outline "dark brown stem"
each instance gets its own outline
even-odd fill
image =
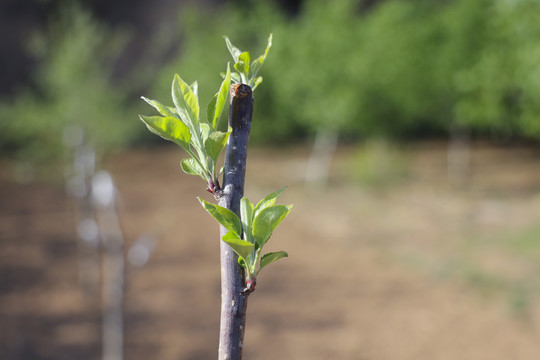
[[[240,201],[243,196],[247,154],[253,107],[252,89],[248,86],[243,84],[231,85],[230,94],[229,126],[233,129],[226,148],[223,188],[223,194],[219,201],[219,205],[231,210],[240,217]],[[244,270],[238,263],[238,257],[230,247],[224,242],[220,240],[221,256],[221,319],[220,327],[219,360],[242,360],[243,343],[246,315],[248,293],[244,292],[245,284]],[[222,226],[220,230],[221,237],[228,232]]]

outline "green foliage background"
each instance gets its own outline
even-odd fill
[[[0,108],[0,147],[3,155],[8,155],[20,159],[30,159],[37,164],[44,163],[63,155],[62,133],[67,125],[80,125],[84,128],[86,141],[91,144],[100,152],[129,144],[134,138],[139,130],[133,125],[133,110],[126,91],[110,84],[114,62],[123,47],[127,36],[120,32],[112,32],[94,21],[89,14],[77,6],[66,8],[52,21],[44,34],[36,34],[31,44],[31,50],[39,61],[34,77],[33,87],[22,90],[10,99],[3,99]]]
[[[189,83],[198,79],[201,105],[205,106],[221,82],[220,74],[229,58],[223,38],[225,34],[241,49],[261,53],[270,32],[274,33],[274,44],[262,73],[264,81],[257,91],[252,139],[256,142],[283,143],[301,139],[316,131],[332,129],[351,139],[382,136],[402,138],[444,136],[455,123],[487,137],[497,133],[523,138],[539,138],[540,131],[540,2],[532,0],[381,1],[367,9],[360,0],[306,1],[297,15],[286,14],[271,2],[255,1],[212,9],[182,8],[177,29],[181,39],[177,56],[142,73],[134,70],[128,83],[144,77],[147,81],[145,94],[154,99],[169,99],[172,75],[177,72]],[[137,119],[142,101],[130,91],[111,82],[114,61],[122,50],[127,36],[103,27],[81,9],[73,6],[53,22],[45,36],[36,38],[33,48],[40,62],[32,89],[24,89],[10,99],[2,99],[0,106],[0,149],[3,155],[39,158],[53,157],[61,153],[61,131],[67,123],[80,123],[85,127],[90,141],[104,151],[145,139],[152,142]]]

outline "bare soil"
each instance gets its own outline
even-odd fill
[[[540,166],[540,156],[534,148],[475,145],[468,179],[460,188],[447,183],[446,144],[418,144],[397,150],[406,170],[398,181],[365,184],[354,176],[359,149],[343,148],[338,151],[327,188],[307,187],[302,183],[308,152],[304,148],[252,149],[249,156],[246,195],[254,201],[284,185],[289,185],[279,202],[295,204],[294,210],[269,242],[269,250],[287,250],[290,257],[269,267],[260,276],[257,290],[250,296],[245,344],[245,359],[477,360],[540,359]],[[217,353],[219,310],[219,247],[217,226],[198,204],[197,194],[211,200],[199,179],[185,175],[178,168],[182,154],[170,147],[132,151],[109,158],[104,167],[112,173],[121,194],[119,207],[126,240],[125,252],[142,234],[155,240],[155,247],[145,267],[127,267],[125,306],[125,359],[213,359]],[[101,296],[98,285],[82,287],[81,255],[75,232],[76,216],[74,201],[65,195],[63,185],[41,184],[22,185],[8,181],[6,175],[0,182],[0,359],[99,359],[101,355]]]

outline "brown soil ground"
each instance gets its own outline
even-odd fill
[[[287,250],[290,257],[269,267],[260,276],[257,290],[250,296],[245,344],[245,359],[480,360],[540,360],[540,169],[538,152],[528,148],[475,146],[468,181],[458,188],[447,184],[445,145],[419,144],[394,151],[389,170],[373,178],[360,160],[372,155],[360,149],[339,149],[327,189],[304,186],[302,180],[308,154],[306,149],[252,149],[249,157],[246,194],[254,201],[285,184],[289,186],[279,202],[295,204],[294,210],[271,239],[268,250]],[[112,173],[121,194],[119,207],[128,249],[142,233],[155,239],[155,248],[147,264],[139,269],[128,265],[126,277],[125,318],[125,359],[216,359],[219,323],[219,275],[217,226],[194,198],[199,194],[210,200],[199,179],[182,174],[177,165],[182,155],[173,148],[134,151],[109,158],[104,167]],[[75,234],[76,212],[62,185],[41,184],[21,185],[5,180],[0,180],[0,359],[99,359],[101,351],[100,287],[81,287],[80,249]],[[399,176],[391,170],[400,167]]]

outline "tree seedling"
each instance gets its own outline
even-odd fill
[[[142,98],[159,112],[159,116],[139,116],[150,131],[178,145],[188,153],[189,157],[181,161],[181,169],[188,174],[200,176],[205,182],[208,190],[221,205],[217,205],[199,198],[200,203],[217,221],[221,226],[222,301],[220,335],[219,359],[241,360],[247,300],[247,296],[255,290],[256,278],[260,271],[271,263],[288,256],[285,251],[273,252],[262,255],[262,249],[276,228],[292,209],[292,205],[288,206],[275,204],[284,187],[260,200],[256,206],[243,196],[247,150],[253,105],[252,91],[262,83],[262,77],[258,75],[272,44],[271,34],[264,54],[252,61],[249,52],[238,50],[226,36],[225,41],[234,62],[234,72],[228,63],[220,88],[208,104],[206,121],[200,118],[200,113],[197,81],[189,86],[178,74],[174,76],[172,87],[172,99],[175,106],[166,106],[155,100]],[[224,132],[217,130],[219,121],[229,95],[230,105],[228,130]],[[217,162],[224,147],[226,151],[225,166],[218,171]],[[223,188],[218,180],[223,173]]]

